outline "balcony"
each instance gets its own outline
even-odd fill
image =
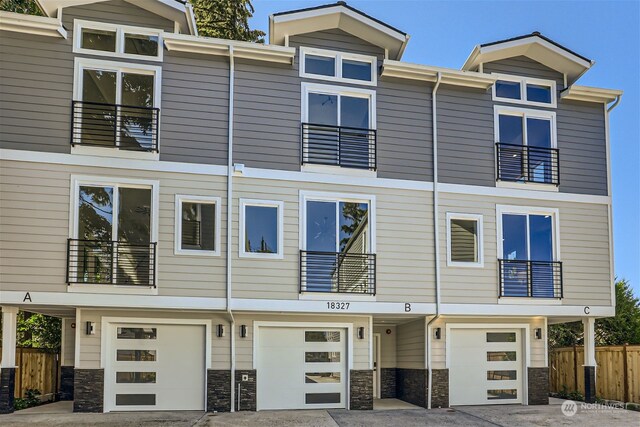
[[[311,164],[337,166],[348,168],[371,170],[376,170],[376,130],[315,124],[302,123],[302,141],[301,164]]]
[[[158,130],[159,108],[140,107],[90,102],[72,101],[72,117],[71,146],[86,146],[115,148],[123,150],[147,152],[158,152]]]
[[[156,257],[156,243],[140,244],[133,244],[124,242],[91,240],[68,239],[67,252],[67,284],[76,284],[117,285],[155,287]]]
[[[300,251],[300,292],[345,293],[375,295],[376,291],[376,255],[360,253]]]
[[[497,177],[498,181],[505,181],[559,185],[559,150],[555,148],[546,148],[531,146],[511,144],[496,143]]]
[[[507,260],[499,259],[499,297],[506,297],[552,298],[563,298],[562,267],[562,263],[555,261],[537,261],[515,260]]]

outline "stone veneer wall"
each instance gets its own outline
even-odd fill
[[[235,370],[236,392],[236,411],[256,411],[257,407],[256,399],[257,389],[257,370]],[[248,381],[242,381],[242,375],[248,375]],[[238,385],[240,385],[240,390],[238,390]]]
[[[14,412],[14,404],[15,398],[14,394],[15,386],[15,368],[5,368],[0,368],[0,414],[5,414]]]
[[[584,396],[585,398],[585,402],[590,403],[594,403],[596,400],[596,387],[595,366],[584,366],[584,378],[585,392]]]
[[[549,405],[549,368],[545,367],[528,367],[528,405]]]
[[[75,369],[74,376],[74,397],[73,412],[104,412],[103,402],[104,396],[104,369]]]
[[[396,368],[381,368],[380,373],[380,396],[382,399],[389,398],[396,398]]]
[[[426,408],[427,406],[427,369],[411,369],[397,368],[396,373],[396,381],[397,398],[412,404]]]
[[[207,412],[230,412],[231,408],[231,370],[211,370],[210,368],[207,372]]]
[[[449,369],[432,369],[432,382],[431,405],[432,408],[445,408],[449,407]]]
[[[74,366],[61,366],[61,370],[60,391],[59,396],[60,400],[67,401],[74,399]]]
[[[373,410],[373,370],[350,370],[350,403],[349,408],[352,410]]]

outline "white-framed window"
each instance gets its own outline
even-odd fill
[[[221,198],[217,197],[182,195],[176,195],[175,202],[175,255],[218,256],[220,253],[220,230],[221,208]]]
[[[249,199],[240,199],[239,208],[240,219],[239,226],[239,256],[244,257],[273,259],[283,259],[283,217],[284,203],[280,201]]]
[[[524,104],[535,106],[550,107],[555,108],[557,104],[556,81],[541,79],[498,74],[498,79],[492,87],[492,100],[497,101]]]
[[[482,215],[447,212],[446,216],[447,228],[447,265],[454,267],[483,267],[484,263],[483,254],[483,219]]]
[[[560,261],[559,209],[554,208],[496,205],[497,225],[497,257],[504,260],[525,261]]]
[[[498,143],[529,146],[541,148],[557,148],[556,113],[551,111],[538,110],[514,107],[498,106],[494,106],[494,125],[495,141]]]
[[[71,208],[68,253],[69,257],[68,276],[69,284],[105,284],[139,286],[155,286],[157,266],[158,217],[159,181],[109,177],[71,176]]]
[[[300,77],[309,78],[364,85],[377,85],[377,57],[329,50],[301,47],[299,59],[299,69]]]
[[[375,196],[370,195],[300,191],[300,249],[314,252],[353,253],[376,253],[376,237],[375,210],[376,200]]]
[[[376,94],[373,90],[307,83],[303,82],[301,91],[302,95],[301,105],[302,109],[301,115],[303,123],[308,123],[325,126],[336,126],[363,129],[376,129]]]
[[[74,20],[73,52],[77,53],[153,61],[163,61],[163,30],[106,23],[81,20]]]

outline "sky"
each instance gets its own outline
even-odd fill
[[[597,62],[580,80],[577,84],[624,90],[622,101],[610,115],[610,129],[614,225],[615,275],[629,280],[636,294],[640,295],[640,1],[474,1],[418,1],[362,0],[347,2],[352,6],[405,32],[411,36],[402,61],[460,69],[475,45],[504,39],[537,31],[576,52]],[[273,13],[330,3],[334,0],[286,0],[282,1],[254,0],[255,13],[250,22],[251,27],[268,32],[268,16]]]

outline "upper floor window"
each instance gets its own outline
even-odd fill
[[[482,245],[483,241],[482,232],[482,215],[447,213],[446,217],[447,223],[447,252],[448,256],[447,261],[448,266],[479,267],[483,267],[483,252]]]
[[[160,67],[140,64],[128,64],[85,58],[76,58],[75,67],[74,95],[72,125],[72,145],[107,147],[137,151],[158,152],[159,93]]]
[[[302,163],[330,165],[372,170],[376,168],[375,97],[375,92],[369,90],[302,83],[302,120],[303,124],[302,137]]]
[[[68,280],[69,284],[78,283],[155,286],[155,274],[157,206],[157,183],[87,177],[78,179],[74,177],[75,209],[72,216],[74,223],[68,245]]]
[[[156,61],[161,61],[163,56],[162,43],[162,31],[141,27],[135,27],[105,23],[80,20],[74,20],[74,52],[95,55]]]
[[[190,196],[176,195],[176,220],[175,253],[187,255],[219,255],[220,240],[219,236],[220,224],[220,198],[216,197]]]
[[[374,56],[369,56],[326,50],[300,47],[300,76],[302,77],[365,85],[375,85],[377,82],[377,58]]]
[[[500,75],[493,87],[493,101],[500,101],[548,107],[556,107],[556,81],[548,80]]]
[[[247,199],[240,199],[240,211],[239,256],[243,257],[283,259],[283,210],[284,204],[280,201],[271,201]]]

